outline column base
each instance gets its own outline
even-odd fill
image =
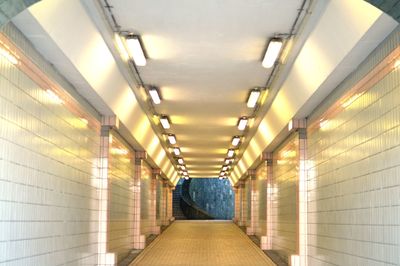
[[[140,236],[135,236],[134,239],[134,249],[143,249],[145,248],[146,240],[146,236],[144,235],[138,235]]]
[[[99,254],[99,258],[98,265],[101,266],[113,266],[117,265],[116,257],[115,253],[106,253],[104,254]]]

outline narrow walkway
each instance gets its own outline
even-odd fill
[[[236,225],[231,222],[219,221],[176,221],[161,235],[148,246],[135,260],[131,265],[155,266],[174,265],[190,266],[195,265],[208,265],[212,266],[231,265],[240,266],[275,265]]]

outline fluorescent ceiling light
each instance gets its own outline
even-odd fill
[[[161,103],[161,99],[158,89],[156,87],[152,87],[150,88],[149,89],[149,93],[152,100],[155,105],[156,103],[156,105]]]
[[[261,92],[259,89],[254,89],[250,92],[247,102],[247,107],[252,108],[254,108],[255,107],[260,96]]]
[[[233,149],[229,149],[227,155],[229,157],[233,157],[235,153]]]
[[[180,154],[181,153],[179,148],[173,148],[173,151],[176,156],[179,156]]]
[[[181,158],[179,158],[178,161],[179,164],[183,164],[184,162],[185,161]]]
[[[225,171],[229,168],[227,166],[223,166],[222,169],[222,171]]]
[[[274,64],[278,57],[283,44],[282,40],[277,38],[274,38],[269,42],[268,47],[263,60],[262,62],[262,66],[265,68],[271,68]]]
[[[170,122],[168,117],[166,116],[161,116],[160,118],[160,122],[163,128],[165,129],[169,129],[170,127]]]
[[[133,60],[137,66],[145,66],[146,64],[146,58],[140,41],[139,36],[133,35],[130,35],[126,36],[126,45],[130,56]]]
[[[242,117],[239,119],[238,128],[239,130],[243,131],[246,127],[248,122],[248,118],[246,117]]]
[[[232,141],[232,145],[236,147],[236,145],[237,147],[240,141],[240,137],[238,136],[234,136],[236,137],[233,137]]]
[[[169,143],[173,145],[177,143],[175,135],[171,134],[170,134],[167,136]]]
[[[225,164],[229,164],[235,160],[233,159],[226,158],[225,160]]]

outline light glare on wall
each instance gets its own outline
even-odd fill
[[[46,92],[49,99],[55,103],[60,104],[64,103],[63,102],[63,100],[56,94],[51,90],[49,89],[47,89]]]
[[[11,63],[15,65],[18,64],[18,59],[8,51],[3,48],[0,48],[0,55],[2,56],[6,59]]]
[[[265,68],[271,68],[275,63],[278,57],[283,44],[282,40],[277,38],[274,38],[269,42],[268,47],[263,60],[262,62],[262,66]]]
[[[146,58],[138,35],[129,35],[127,36],[126,37],[126,44],[128,51],[129,54],[131,58],[135,63],[135,65],[140,66],[145,66],[146,64]]]

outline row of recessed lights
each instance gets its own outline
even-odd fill
[[[283,43],[282,39],[276,38],[272,38],[269,43],[262,62],[262,66],[266,68],[270,68],[275,65],[275,63],[280,53]],[[222,167],[219,175],[219,179],[226,179],[232,168],[231,164],[235,161],[235,151],[239,146],[241,141],[244,136],[235,135],[232,139],[231,143],[234,148],[229,148],[227,152],[227,156]],[[255,108],[261,96],[262,90],[258,88],[255,88],[250,91],[247,101],[247,108]],[[249,118],[245,116],[239,118],[237,125],[238,130],[243,131],[245,130],[248,124]]]
[[[118,34],[116,36],[116,41],[123,58],[126,59],[130,58],[134,62],[136,66],[146,66],[146,57],[141,40],[141,39],[138,35],[130,34],[122,36]],[[179,147],[175,146],[177,144],[177,140],[175,135],[170,133],[165,133],[166,138],[171,147],[172,151],[176,158],[180,174],[186,179],[190,179],[188,173],[182,157],[180,157],[181,151]],[[158,87],[150,86],[147,90],[150,97],[153,103],[157,105],[161,103],[162,99]],[[166,130],[171,128],[171,122],[168,116],[164,115],[160,115],[159,119],[161,126]]]

